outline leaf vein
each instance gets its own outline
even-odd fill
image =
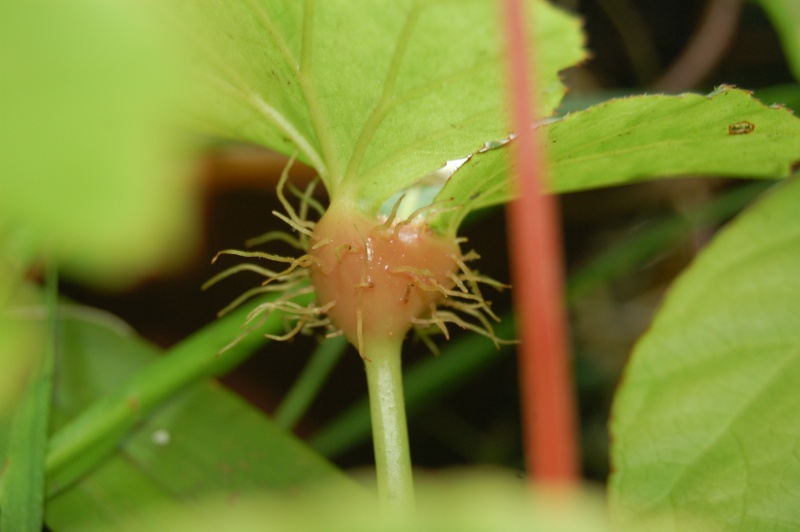
[[[346,176],[353,176],[357,174],[367,149],[381,124],[393,107],[393,96],[400,65],[405,55],[411,34],[422,11],[420,1],[416,0],[410,9],[399,37],[384,81],[382,94],[380,99],[365,123],[360,133],[346,170]]]

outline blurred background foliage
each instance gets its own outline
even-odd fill
[[[601,483],[608,475],[608,440],[606,426],[611,398],[632,345],[645,329],[665,289],[717,230],[770,184],[703,178],[685,178],[561,196],[569,281],[568,296],[577,381],[579,386],[585,475]],[[612,97],[644,93],[697,91],[705,94],[724,82],[751,90],[767,104],[779,102],[800,111],[800,90],[792,76],[780,37],[759,3],[736,0],[562,0],[557,3],[583,17],[593,59],[563,75],[570,90],[563,111],[580,109]],[[231,261],[212,267],[209,259],[220,249],[240,246],[245,240],[283,225],[270,211],[281,208],[273,190],[286,158],[253,147],[219,144],[203,158],[201,171],[202,215],[196,219],[181,211],[180,219],[198,224],[200,242],[180,265],[151,270],[148,277],[123,291],[98,290],[78,281],[61,283],[64,294],[79,302],[105,309],[128,321],[143,337],[167,348],[214,319],[215,313],[254,281],[245,275],[204,293],[198,287]],[[469,334],[455,339],[462,351],[472,348],[483,355],[464,359],[457,382],[448,385],[438,373],[428,373],[416,390],[409,390],[411,447],[415,465],[422,468],[469,464],[492,464],[522,470],[515,350],[487,351],[481,339]],[[366,391],[362,363],[351,348],[338,361],[313,404],[294,431],[345,469],[368,467],[373,462],[364,401]],[[270,344],[222,381],[257,406],[271,414],[301,373],[318,339],[298,338],[287,344]],[[478,214],[462,231],[482,257],[478,268],[495,279],[508,279],[502,210]],[[405,366],[413,373],[433,357],[421,343],[406,356]],[[499,314],[509,316],[509,293],[490,295]],[[299,186],[313,178],[311,170],[296,166],[291,173]],[[119,237],[122,245],[133,237]]]
[[[36,364],[38,334],[27,334],[36,321],[16,319],[3,311],[6,307],[27,308],[40,303],[28,283],[36,278],[44,256],[57,261],[69,277],[96,286],[124,286],[153,268],[166,268],[182,259],[192,244],[196,219],[195,183],[189,171],[189,142],[173,134],[174,117],[184,88],[178,65],[178,47],[146,11],[145,5],[91,1],[68,3],[44,0],[34,3],[11,1],[0,6],[0,261],[0,415],[24,386],[26,373]]]

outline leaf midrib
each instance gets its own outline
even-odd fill
[[[370,114],[360,133],[346,170],[344,178],[357,175],[365,154],[378,129],[395,104],[392,99],[400,66],[405,54],[412,33],[421,12],[421,3],[416,0],[409,11],[397,42],[383,85],[383,90],[379,101]]]

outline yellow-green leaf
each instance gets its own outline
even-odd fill
[[[190,243],[194,216],[187,171],[170,117],[183,94],[173,61],[177,56],[164,31],[141,2],[109,2],[101,0],[10,0],[0,3],[0,207],[1,223],[31,230],[47,250],[57,256],[67,272],[97,282],[120,283],[177,255]]]
[[[723,86],[707,97],[699,94],[640,96],[608,101],[541,127],[548,164],[549,191],[560,193],[616,185],[660,177],[700,175],[764,178],[779,178],[788,175],[792,164],[800,160],[800,121],[788,109],[767,106],[750,96],[748,92]],[[455,227],[468,210],[505,202],[513,197],[509,180],[509,151],[507,145],[474,156],[453,175],[438,196],[439,200],[451,199],[454,205],[464,204],[467,208],[441,214],[434,222],[441,227]]]
[[[498,3],[487,0],[446,1],[442,0],[330,0],[323,2],[291,0],[273,1],[169,0],[182,34],[196,45],[201,77],[198,83],[205,102],[197,118],[212,133],[257,143],[287,153],[299,152],[299,157],[317,169],[331,196],[367,214],[374,214],[385,200],[449,161],[477,151],[485,142],[509,135],[506,101],[505,45]],[[577,21],[542,1],[529,1],[533,24],[530,38],[537,41],[541,115],[550,115],[565,92],[556,73],[583,59],[582,38]]]
[[[611,425],[613,473],[610,484],[612,508],[618,520],[636,530],[640,521],[656,513],[666,516],[667,530],[684,530],[685,516],[699,516],[734,531],[791,530],[800,527],[800,462],[798,455],[800,424],[797,396],[800,385],[800,253],[800,225],[797,214],[800,203],[800,181],[795,180],[780,187],[723,231],[674,286],[650,329],[636,347],[615,401]]]

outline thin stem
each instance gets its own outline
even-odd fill
[[[401,351],[402,339],[389,338],[380,340],[368,339],[365,343],[364,361],[367,375],[379,498],[382,505],[389,510],[408,511],[413,510],[414,500],[411,463],[403,392],[401,362]]]
[[[451,392],[467,379],[473,377],[488,366],[502,359],[490,340],[470,335],[465,335],[445,345],[440,356],[435,358],[431,357],[411,367],[405,376],[404,383],[405,407],[408,414],[412,415],[441,397]],[[330,458],[345,452],[368,437],[370,432],[369,402],[364,398],[336,418],[313,437],[310,443],[315,450]],[[503,337],[514,337],[513,318],[510,314],[502,319],[496,330],[497,335]],[[507,350],[502,348],[501,353]]]
[[[41,530],[43,521],[45,496],[45,460],[52,399],[54,368],[57,340],[57,328],[58,272],[55,261],[48,263],[45,291],[46,306],[48,310],[47,337],[43,356],[23,396],[12,421],[6,457],[5,470],[0,483],[0,529],[24,532],[33,532]]]
[[[680,92],[693,89],[712,73],[716,66],[724,56],[735,36],[742,7],[742,0],[708,0],[701,22],[688,43],[677,59],[653,85],[652,89],[661,92]]]
[[[645,85],[651,82],[661,69],[658,51],[647,22],[634,4],[632,0],[598,0],[597,5],[605,14],[619,36],[635,77],[639,85]]]
[[[575,395],[567,346],[562,263],[558,207],[554,198],[544,193],[544,163],[535,130],[531,126],[534,117],[531,97],[536,94],[535,68],[529,68],[531,57],[526,57],[530,44],[525,38],[523,1],[507,0],[505,6],[509,61],[509,75],[514,129],[518,135],[512,147],[517,170],[518,200],[511,202],[507,209],[513,285],[515,289],[515,309],[518,315],[518,330],[521,336],[520,371],[526,461],[533,480],[550,483],[569,484],[576,482],[579,476]]]
[[[303,416],[314,399],[318,394],[330,373],[345,351],[349,344],[344,336],[338,336],[323,343],[315,350],[305,368],[275,412],[273,418],[276,424],[290,431]]]

